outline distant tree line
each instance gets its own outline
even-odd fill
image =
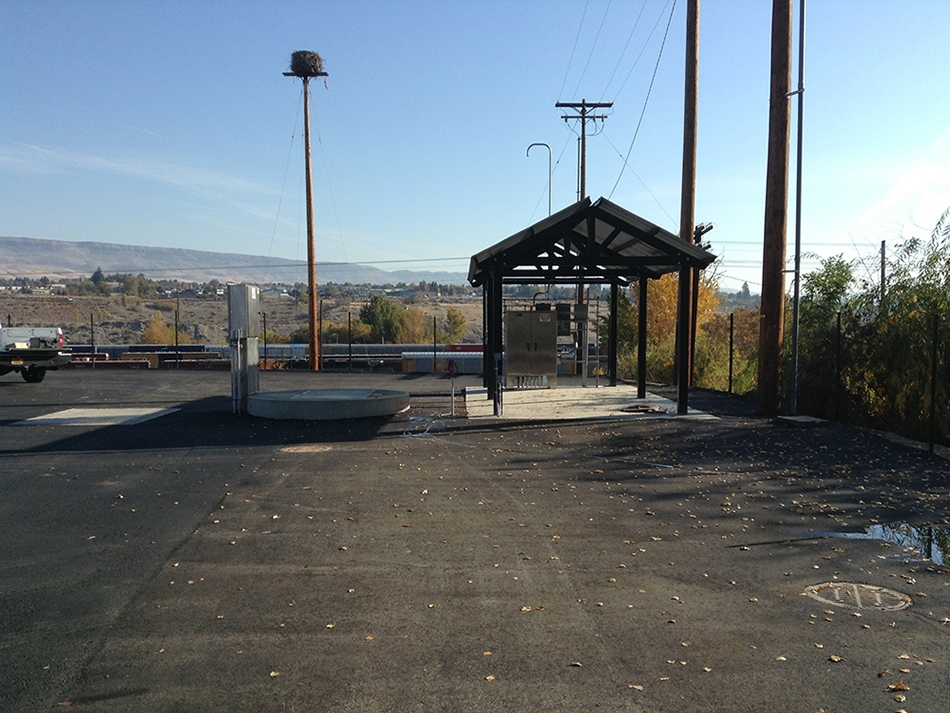
[[[463,339],[467,327],[465,315],[456,307],[449,307],[445,317],[441,322],[425,315],[418,307],[401,305],[392,299],[382,296],[374,296],[361,309],[357,318],[347,323],[323,322],[321,343],[370,343],[411,344],[456,343]],[[294,343],[309,343],[309,326],[303,325],[294,331],[286,341]],[[278,343],[282,335],[272,335],[277,338],[271,343]]]

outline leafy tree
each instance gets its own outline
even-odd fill
[[[173,328],[165,324],[160,312],[156,312],[150,320],[145,325],[140,343],[145,344],[173,344],[175,341]]]
[[[115,276],[115,281],[119,284],[123,295],[145,298],[153,296],[157,293],[157,286],[155,282],[147,278],[142,274],[135,276],[124,274]]]
[[[697,385],[724,391],[729,387],[729,337],[730,323],[729,314],[717,311],[698,329],[694,368]],[[731,311],[733,318],[733,393],[744,394],[754,392],[757,381],[757,353],[760,316],[757,309],[738,307]]]
[[[309,325],[305,324],[296,328],[291,332],[290,337],[291,343],[296,344],[309,344],[310,330]]]
[[[834,361],[838,313],[848,308],[849,297],[854,295],[854,266],[839,255],[821,260],[821,268],[803,276],[800,302],[799,325],[798,401],[801,409],[818,416],[831,415],[836,395],[836,365]],[[785,334],[786,343],[784,351],[787,361],[791,359],[791,329],[787,328]],[[790,365],[786,363],[783,373],[788,377],[791,372]],[[786,316],[787,324],[791,325],[791,314]],[[791,388],[790,382],[786,388]]]
[[[145,344],[153,344],[172,345],[176,344],[175,330],[173,326],[166,325],[160,312],[156,312],[144,327],[140,343]],[[179,330],[177,342],[180,344],[190,344],[195,342],[194,338],[183,325],[179,325]]]
[[[370,327],[358,319],[351,320],[349,326],[345,323],[324,322],[322,343],[329,344],[346,344],[351,342],[347,341],[352,337],[352,343],[356,344],[367,343],[371,341]]]
[[[466,331],[466,318],[459,308],[449,307],[447,311],[445,322],[444,339],[447,343],[456,343],[462,341]]]
[[[369,326],[372,339],[376,343],[388,342],[393,343],[397,342],[406,319],[405,311],[391,300],[381,296],[375,296],[368,304],[361,308],[360,315],[362,322]]]
[[[914,238],[905,241],[890,264],[886,294],[875,313],[870,306],[875,300],[874,289],[863,296],[864,332],[868,334],[866,354],[869,365],[864,407],[879,420],[876,424],[915,438],[927,438],[929,426],[931,369],[933,342],[932,333],[934,317],[938,319],[938,361],[946,369],[950,361],[950,340],[939,337],[940,332],[947,334],[947,316],[950,311],[950,208],[939,220],[928,239]],[[950,380],[938,370],[936,409],[942,438],[950,441],[950,415],[947,405],[950,400]]]
[[[409,307],[403,314],[403,319],[399,333],[398,342],[405,344],[409,344],[432,343],[432,327],[431,320],[427,319],[423,312],[418,307]]]
[[[841,418],[862,425],[889,430],[924,441],[929,438],[933,357],[933,324],[937,319],[939,335],[945,335],[950,304],[950,208],[937,223],[929,238],[909,238],[900,246],[886,265],[887,281],[883,299],[880,285],[869,281],[857,283],[853,265],[838,257],[823,261],[821,269],[804,277],[800,314],[799,365],[799,407],[808,414]],[[950,381],[945,374],[950,362],[950,339],[938,336],[937,348],[938,368],[935,405],[937,440],[950,443]],[[841,315],[840,336],[837,325],[839,311]]]
[[[262,332],[260,343],[275,344],[286,344],[291,342],[291,335],[286,334],[269,329],[267,329],[266,332]]]
[[[678,277],[673,274],[666,274],[658,279],[648,281],[647,310],[647,373],[651,380],[668,383],[672,381],[674,368],[678,294]],[[639,320],[636,294],[632,302],[624,295],[622,300],[618,294],[618,364],[623,378],[635,378],[638,325]],[[699,332],[715,313],[718,303],[718,286],[713,275],[704,273],[700,281],[697,310],[698,318],[698,327],[695,364],[696,382],[702,382],[707,365],[715,364],[720,369],[719,362],[727,365],[727,358],[715,361],[702,351],[710,346],[707,338],[700,339]],[[607,341],[607,317],[601,317],[600,340]]]

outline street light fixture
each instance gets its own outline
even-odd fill
[[[530,149],[535,146],[542,146],[548,149],[549,157],[549,170],[548,193],[548,215],[550,216],[552,212],[552,156],[553,156],[551,147],[546,143],[540,142],[536,142],[529,145],[526,151],[526,156],[530,155]]]

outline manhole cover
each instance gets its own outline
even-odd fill
[[[901,610],[911,605],[912,601],[909,596],[899,592],[881,587],[866,584],[843,582],[827,582],[806,587],[805,594],[812,598],[825,603],[838,606],[849,606],[861,609],[873,609],[889,611]]]
[[[295,453],[313,453],[326,452],[331,450],[331,446],[314,444],[301,444],[299,445],[291,445],[285,446],[280,449],[282,452]]]

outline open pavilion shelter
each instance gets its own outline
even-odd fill
[[[489,398],[499,404],[503,359],[503,289],[505,285],[531,284],[564,285],[608,284],[611,288],[608,322],[608,376],[611,386],[617,384],[618,330],[618,290],[638,282],[638,398],[644,398],[646,389],[647,281],[672,272],[678,273],[680,280],[691,280],[693,270],[702,270],[716,259],[712,253],[667,231],[602,197],[593,201],[588,197],[471,256],[468,279],[473,286],[483,288],[484,341],[483,346],[483,375]],[[678,304],[676,354],[677,364],[688,364],[691,352],[690,304]],[[688,408],[688,382],[680,378],[677,412],[685,415]]]

